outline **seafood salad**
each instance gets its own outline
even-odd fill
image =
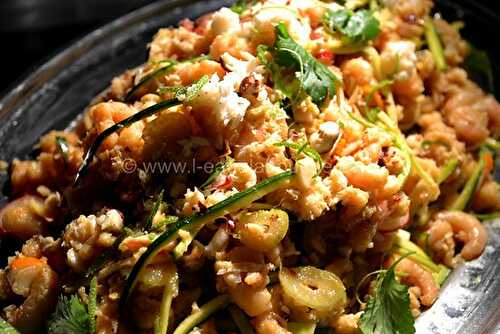
[[[440,289],[455,266],[480,257],[488,241],[485,223],[500,216],[500,186],[495,180],[495,161],[500,149],[500,105],[487,86],[472,82],[474,69],[487,74],[487,62],[476,62],[479,51],[461,37],[462,22],[447,22],[433,10],[433,0],[266,0],[249,0],[158,31],[149,44],[147,62],[112,79],[109,88],[92,101],[71,130],[49,132],[38,140],[35,159],[9,161],[9,201],[0,211],[0,242],[13,246],[3,253],[0,274],[0,332],[65,334],[150,333],[334,334],[415,333],[414,320],[439,298]]]

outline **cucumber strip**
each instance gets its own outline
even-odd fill
[[[445,71],[447,68],[447,63],[445,57],[442,43],[439,35],[431,18],[427,18],[424,23],[425,34],[428,46],[433,56],[436,66],[439,71]]]
[[[202,225],[198,227],[189,232],[189,236],[181,240],[176,246],[173,251],[173,255],[175,260],[176,260],[183,256],[184,254],[187,250],[189,246],[203,226],[204,225]]]
[[[486,149],[481,149],[479,157],[479,161],[472,174],[472,175],[466,183],[462,191],[459,196],[450,207],[450,211],[464,211],[469,205],[475,192],[478,189],[486,163],[485,157],[488,153]]]
[[[161,250],[170,242],[177,239],[179,230],[183,229],[191,232],[206,224],[226,215],[247,207],[253,202],[282,187],[290,181],[294,174],[291,170],[269,178],[254,186],[227,198],[211,207],[205,213],[199,213],[176,222],[166,231],[157,238],[153,242],[140,257],[127,278],[120,301],[120,309],[123,311],[136,285],[138,280],[144,269]]]
[[[96,332],[96,321],[97,299],[97,279],[95,275],[90,282],[89,299],[87,309],[88,309],[89,321],[89,333],[91,334],[95,334]]]
[[[166,100],[151,106],[143,110],[108,128],[99,134],[85,155],[83,162],[78,171],[74,183],[76,186],[86,174],[88,172],[88,168],[96,153],[103,141],[112,134],[122,129],[131,125],[136,122],[155,114],[163,110],[182,104],[182,101],[175,99],[170,100]]]
[[[233,305],[232,304],[229,308],[229,312],[232,318],[239,330],[240,334],[255,334],[255,333],[248,319],[244,313],[237,306]]]
[[[169,319],[170,315],[170,311],[173,298],[177,295],[178,291],[178,275],[176,270],[173,270],[166,285],[165,285],[161,302],[160,312],[159,316],[157,332],[156,330],[154,334],[166,334],[168,329]]]
[[[164,190],[162,190],[158,196],[158,197],[146,221],[144,228],[145,231],[149,231],[152,227],[154,218],[160,208],[161,204],[163,200],[164,194]]]
[[[313,322],[289,322],[287,327],[289,331],[293,334],[314,334],[317,324]]]
[[[394,242],[394,252],[401,256],[406,256],[413,261],[425,267],[430,270],[435,281],[437,283],[440,285],[445,281],[450,271],[450,269],[443,265],[437,264],[417,245],[406,238],[405,237],[405,230],[403,233],[400,229],[396,235]]]
[[[164,66],[159,67],[143,77],[139,82],[130,89],[125,98],[125,101],[130,101],[131,99],[138,90],[143,86],[149,82],[162,74],[166,73],[169,70],[175,65],[178,64],[174,61],[166,61],[161,64]]]
[[[443,183],[445,181],[454,173],[457,168],[459,164],[459,162],[457,158],[453,158],[443,167],[436,181],[438,185],[439,184]]]
[[[474,214],[475,217],[481,221],[492,221],[498,219],[500,219],[500,212],[493,212],[495,213],[483,214]]]
[[[12,325],[2,318],[0,316],[0,333],[5,334],[20,334],[20,332],[15,329]]]
[[[204,321],[213,314],[219,310],[225,308],[232,301],[228,295],[222,295],[215,298],[209,302],[203,305],[198,311],[184,319],[175,330],[172,334],[188,334],[194,327],[198,325]]]

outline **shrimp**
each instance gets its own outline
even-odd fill
[[[464,246],[459,254],[464,260],[471,260],[480,256],[485,248],[487,241],[487,232],[481,223],[475,218],[469,214],[457,211],[445,211],[440,213],[436,216],[438,220],[442,220],[447,222],[451,225],[455,238],[463,242]]]
[[[6,314],[7,321],[22,333],[35,333],[39,330],[50,313],[53,309],[57,300],[57,274],[50,268],[45,258],[26,257],[21,255],[16,257],[11,261],[7,273],[7,277],[12,290],[16,294],[25,297],[24,301],[19,307],[12,305],[7,307]]]
[[[43,234],[46,230],[48,222],[53,220],[53,213],[50,207],[42,197],[33,195],[25,195],[7,204],[4,208],[0,210],[0,233],[4,233],[13,235],[23,240],[27,240],[33,236]]]
[[[215,60],[219,60],[223,54],[227,52],[232,56],[239,59],[245,59],[244,54],[247,52],[254,54],[256,53],[256,49],[254,44],[249,41],[245,38],[232,34],[223,34],[216,37],[210,47],[210,56]]]
[[[342,72],[346,89],[346,90],[350,96],[354,91],[357,86],[368,87],[375,82],[375,78],[373,68],[369,62],[360,57],[358,58],[350,59],[342,64],[341,67]]]
[[[178,70],[175,71],[175,75],[177,75],[181,80],[183,86],[187,86],[200,79],[206,75],[211,76],[216,73],[221,80],[225,76],[225,71],[221,64],[215,61],[211,60],[202,60],[204,61],[193,63],[187,63],[180,66]]]
[[[492,181],[488,181],[483,184],[475,194],[474,199],[472,205],[474,210],[478,212],[483,211],[493,211],[500,210],[500,185],[496,182]]]
[[[255,328],[257,334],[287,334],[291,332],[282,327],[281,323],[285,322],[279,315],[273,312],[267,312],[255,318],[252,322]]]
[[[450,223],[446,221],[442,220],[435,220],[430,223],[430,227],[427,232],[429,235],[428,244],[431,249],[433,253],[433,258],[438,261],[442,262],[449,267],[453,267],[454,263],[453,259],[455,248],[455,243],[453,237],[453,229]]]
[[[12,166],[11,181],[13,193],[17,195],[33,192],[38,186],[43,185],[53,188],[61,188],[72,182],[77,171],[82,161],[83,153],[83,149],[80,140],[76,134],[70,132],[58,131],[51,131],[42,137],[37,145],[40,149],[40,153],[35,160],[27,160],[25,161],[14,159]],[[65,144],[66,149],[63,153],[60,142]]]
[[[421,293],[420,298],[421,304],[425,306],[430,306],[434,303],[438,296],[439,292],[439,285],[435,282],[431,273],[416,263],[410,260],[405,258],[399,262],[396,266],[396,271],[404,274],[401,278],[401,282],[411,287],[414,286],[419,288]]]

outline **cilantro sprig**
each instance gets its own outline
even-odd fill
[[[408,291],[408,287],[400,283],[396,279],[395,268],[400,260],[397,260],[387,271],[383,271],[379,274],[377,282],[376,295],[369,300],[363,313],[360,320],[360,329],[363,334],[415,334],[414,319],[410,310],[410,301]]]
[[[284,94],[292,100],[296,100],[302,97],[303,92],[307,93],[311,98],[313,102],[319,106],[323,105],[327,98],[332,98],[335,93],[337,79],[333,73],[323,64],[317,60],[305,49],[293,40],[284,24],[281,23],[276,26],[276,40],[273,47],[266,49],[263,45],[259,49],[259,58],[266,66],[271,73],[274,82],[278,89],[282,90]],[[266,50],[272,54],[272,60],[267,59],[264,54]]]
[[[62,295],[58,302],[54,313],[49,320],[48,329],[48,333],[55,334],[65,334],[69,333],[76,334],[89,334],[90,330],[90,317],[84,304],[75,294],[69,297]]]
[[[90,283],[88,302],[87,307],[77,295],[72,295],[69,297],[62,295],[59,299],[55,311],[49,319],[47,329],[49,334],[65,334],[69,333],[74,334],[95,334],[96,332],[97,289],[97,278],[93,277]]]
[[[344,39],[345,44],[351,44],[362,45],[376,38],[380,32],[380,24],[371,11],[367,10],[362,10],[354,11],[347,9],[335,10],[337,11],[329,10],[324,14],[322,20],[323,24],[330,33],[340,33]]]

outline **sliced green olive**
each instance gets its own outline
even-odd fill
[[[283,239],[288,231],[289,221],[288,214],[284,211],[276,209],[269,210],[262,210],[251,212],[247,212],[240,215],[236,223],[236,227],[237,235],[241,242],[248,247],[255,250],[266,251],[270,250],[278,245]]]
[[[284,294],[299,306],[306,306],[314,310],[332,312],[340,311],[346,305],[346,294],[345,287],[340,279],[333,273],[309,266],[294,268],[284,268],[280,271],[279,278]]]

